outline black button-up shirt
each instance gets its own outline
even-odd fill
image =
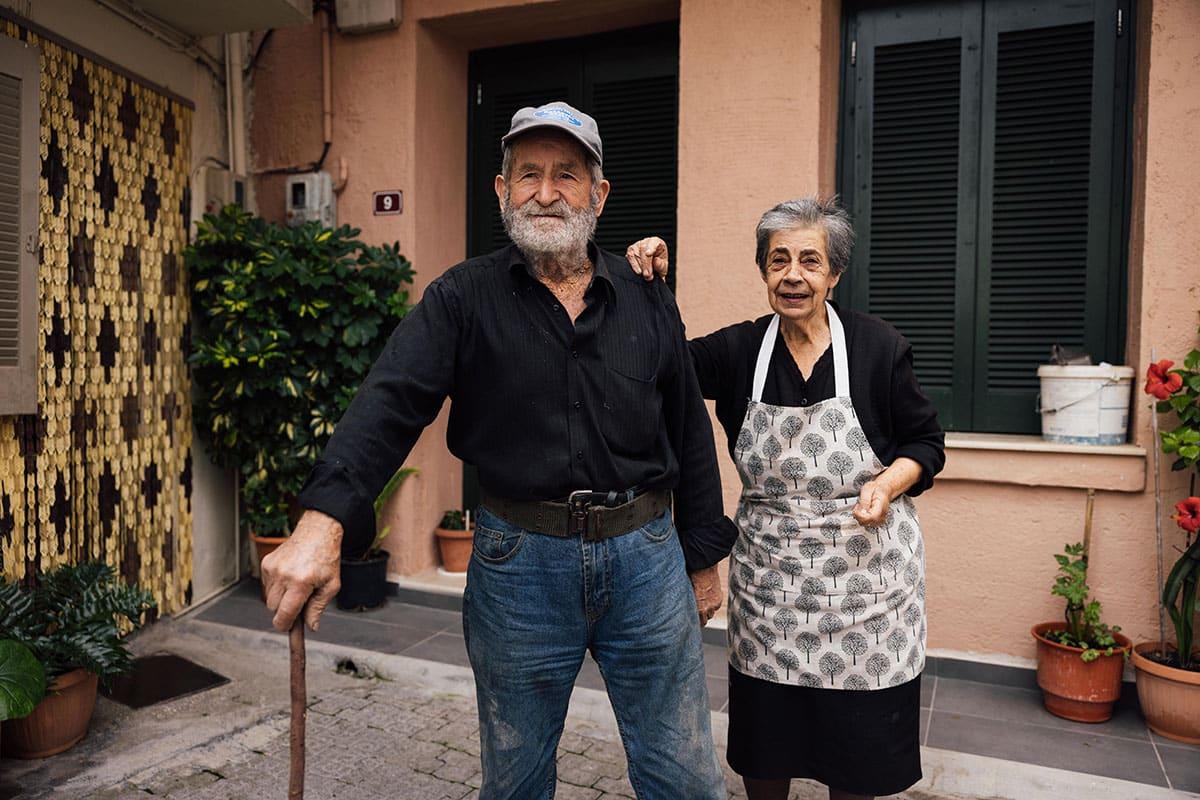
[[[344,552],[362,552],[376,530],[372,502],[449,396],[451,403],[447,439],[452,454],[477,467],[482,487],[498,496],[523,500],[563,499],[573,490],[671,489],[675,492],[675,516],[689,570],[709,566],[728,554],[737,532],[724,516],[712,428],[702,400],[674,298],[660,281],[644,282],[622,259],[590,246],[595,275],[585,294],[586,306],[574,322],[552,293],[534,277],[518,248],[511,246],[453,267],[429,285],[420,302],[397,327],[314,468],[299,498],[302,505],[334,516],[344,527]]]

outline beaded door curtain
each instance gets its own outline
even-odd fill
[[[190,379],[187,364],[190,309],[182,256],[188,226],[191,107],[10,19],[0,19],[0,33],[36,45],[40,50],[40,121],[38,406],[36,414],[0,417],[0,571],[10,579],[22,579],[61,564],[100,559],[116,567],[123,579],[151,590],[162,613],[178,610],[189,602],[192,562]]]

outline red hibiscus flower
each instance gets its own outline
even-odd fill
[[[1168,359],[1164,359],[1149,365],[1147,372],[1147,377],[1144,391],[1160,400],[1166,400],[1182,387],[1182,377],[1177,373],[1168,372],[1175,363]]]
[[[1200,497],[1191,496],[1175,504],[1176,513],[1172,517],[1181,528],[1189,533],[1195,533],[1200,530]]]

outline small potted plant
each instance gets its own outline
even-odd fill
[[[1054,555],[1060,569],[1051,592],[1067,601],[1063,621],[1036,624],[1031,631],[1037,644],[1037,679],[1046,709],[1056,716],[1079,722],[1103,722],[1111,718],[1115,701],[1119,698],[1124,661],[1132,642],[1119,632],[1119,627],[1106,625],[1101,620],[1101,603],[1089,597],[1087,578],[1088,559],[1086,542],[1066,545],[1064,553]],[[1093,495],[1090,491],[1086,530],[1090,530]]]
[[[471,557],[473,532],[469,527],[462,511],[458,510],[447,510],[435,531],[443,570],[448,573],[458,574],[466,572]]]
[[[41,664],[29,649],[17,640],[0,640],[0,722],[29,716],[45,694],[45,672]]]
[[[1189,496],[1175,503],[1173,519],[1184,535],[1180,555],[1163,583],[1160,599],[1160,641],[1139,643],[1132,653],[1140,704],[1150,729],[1167,738],[1200,745],[1200,652],[1196,651],[1195,628],[1200,572],[1200,502],[1195,481],[1200,470],[1200,349],[1194,349],[1186,356],[1182,368],[1174,368],[1174,361],[1163,359],[1149,366],[1145,391],[1157,398],[1156,414],[1177,416],[1178,426],[1159,432],[1157,415],[1153,418],[1155,433],[1163,452],[1175,456],[1171,469],[1189,472]],[[1159,576],[1162,581],[1163,552],[1162,513],[1156,515]],[[1162,611],[1168,612],[1175,635],[1175,646],[1166,641]],[[1162,501],[1158,485],[1158,450],[1155,454],[1156,503]]]
[[[387,582],[387,566],[390,554],[380,546],[390,532],[390,526],[379,526],[377,521],[377,532],[372,543],[360,558],[341,557],[340,575],[341,587],[336,599],[337,606],[344,610],[366,610],[380,606],[385,601]],[[414,467],[398,469],[373,503],[377,520],[385,504],[407,478],[418,471]]]
[[[19,758],[41,758],[69,749],[86,735],[96,700],[98,681],[108,685],[111,679],[132,669],[132,660],[122,634],[141,627],[145,614],[156,607],[150,593],[120,583],[110,565],[92,562],[74,566],[66,565],[40,575],[29,589],[0,579],[0,630],[29,649],[42,666],[48,684],[46,694],[26,717],[3,722],[3,742],[6,755]]]
[[[409,308],[407,287],[414,272],[396,244],[368,245],[356,238],[361,231],[345,226],[329,230],[314,222],[295,227],[276,225],[231,204],[200,222],[194,243],[185,251],[194,308],[192,354],[195,424],[209,454],[219,465],[234,470],[238,482],[240,522],[253,541],[259,560],[282,542],[302,513],[295,500],[310,470],[394,328]]]

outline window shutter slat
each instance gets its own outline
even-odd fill
[[[984,142],[985,177],[981,189],[987,194],[981,239],[985,255],[980,274],[980,353],[975,388],[977,428],[1036,432],[1040,425],[1035,409],[1038,389],[1037,366],[1046,362],[1052,345],[1059,344],[1087,349],[1096,361],[1107,357],[1088,336],[1090,285],[1098,265],[1088,263],[1096,234],[1091,218],[1097,199],[1091,181],[1096,156],[1091,149],[1097,121],[1093,107],[1096,56],[1094,23],[1086,21],[1058,24],[1033,17],[1028,24],[1038,26],[1001,29],[994,34],[994,89],[991,100],[992,142]]]
[[[874,88],[871,139],[871,183],[868,311],[893,323],[913,345],[916,374],[926,389],[950,391],[954,376],[955,283],[957,226],[961,39],[955,38],[880,46],[874,50]]]
[[[0,366],[16,367],[19,363],[19,305],[15,302],[20,285],[21,257],[18,221],[20,216],[21,188],[21,161],[19,143],[22,123],[20,97],[21,81],[17,76],[0,73],[0,299],[0,355]]]
[[[613,188],[597,228],[596,242],[600,247],[622,255],[630,243],[649,235],[659,235],[666,241],[671,252],[675,253],[676,204],[677,80],[673,74],[623,80],[594,80],[591,85],[591,112],[597,121],[604,142],[605,173]]]

